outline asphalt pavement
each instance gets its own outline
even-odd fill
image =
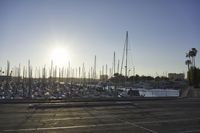
[[[133,101],[135,100],[128,101],[124,101],[82,102],[58,103],[34,103],[12,104],[0,104],[0,132],[6,132],[8,133],[13,132],[26,133],[31,132],[38,133],[42,132],[53,133],[118,133],[185,133],[193,133],[200,132],[200,99],[186,99],[152,100]]]

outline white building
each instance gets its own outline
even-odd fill
[[[168,78],[171,80],[184,80],[185,75],[183,74],[185,73],[168,73]]]

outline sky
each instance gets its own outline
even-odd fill
[[[0,0],[0,67],[5,68],[8,59],[12,67],[17,66],[20,62],[21,66],[27,65],[29,58],[33,67],[44,66],[50,67],[51,59],[57,60],[61,60],[61,57],[57,55],[54,59],[56,49],[64,49],[66,57],[60,66],[67,65],[70,60],[71,67],[79,67],[84,63],[86,70],[94,66],[94,57],[96,54],[97,60],[97,72],[101,69],[103,65],[107,65],[112,68],[114,50],[116,53],[116,60],[120,60],[121,63],[126,31],[128,31],[129,35],[128,64],[129,68],[135,67],[135,73],[142,75],[158,76],[173,72],[178,73],[186,72],[187,70],[185,53],[194,47],[199,51],[196,58],[196,65],[200,67],[200,0]]]

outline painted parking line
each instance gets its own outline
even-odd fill
[[[150,124],[157,123],[161,123],[168,122],[166,123],[173,122],[188,121],[196,120],[200,120],[200,118],[195,118],[191,119],[179,119],[169,120],[165,120],[151,121],[147,122],[149,121],[137,122],[132,122],[120,119],[116,119],[122,121],[123,122],[134,126],[139,128],[143,129],[152,133],[159,133],[157,131],[144,127],[140,125],[137,124]],[[178,133],[187,133],[200,132],[200,130],[190,130],[188,131],[182,131]]]
[[[110,115],[106,116],[101,116],[91,117],[93,116],[85,117],[76,117],[60,118],[54,118],[52,119],[40,120],[45,122],[48,121],[58,121],[73,120],[77,120],[81,119],[79,120],[86,119],[94,119],[99,118],[99,119],[103,118],[120,119],[116,116],[118,115]],[[200,120],[200,117],[196,118],[190,118],[180,119],[164,120],[149,121],[133,122],[136,124],[148,124],[159,123],[163,123],[176,122],[187,121]],[[121,122],[121,119],[120,120]]]
[[[58,127],[53,127],[39,128],[29,128],[19,129],[15,129],[1,130],[4,132],[16,132],[31,131],[35,131],[50,130],[55,130],[64,129],[68,129],[83,128],[87,128],[96,127],[111,126],[116,126],[127,125],[124,123],[113,123],[109,124],[99,124],[95,125],[97,124],[87,125],[72,126]]]
[[[115,118],[115,119],[120,121],[123,123],[116,123],[104,124],[100,124],[84,125],[72,126],[58,127],[54,127],[38,128],[29,128],[19,129],[15,129],[1,130],[4,132],[17,132],[30,131],[34,131],[51,130],[67,129],[84,128],[96,127],[109,126],[116,126],[127,125],[131,125],[147,131],[153,133],[158,133],[157,131],[144,127],[140,125],[137,124],[153,123],[164,122],[181,121],[195,120],[199,120],[200,118],[192,119],[182,119],[170,120],[160,121],[144,122],[135,122],[135,123],[120,119]],[[199,130],[195,130],[181,131],[180,133],[189,133],[200,132],[200,128]],[[89,117],[92,118],[94,117]],[[180,132],[176,132],[178,133]]]
[[[163,120],[149,121],[135,122],[137,124],[148,124],[159,123],[163,123],[176,122],[187,121],[200,120],[199,116],[198,118],[194,118],[182,119],[177,119],[167,120]]]
[[[132,126],[142,129],[151,133],[159,133],[157,131],[147,128],[144,127],[136,124],[135,123],[124,120],[116,118],[116,120],[118,120],[126,124],[132,125]]]
[[[126,123],[134,126],[142,129],[148,131],[152,133],[159,133],[157,131],[147,128],[144,127],[131,122],[127,122],[129,121],[125,122]]]
[[[198,132],[199,133],[200,131],[200,129],[196,130],[192,130],[177,132],[180,133],[193,133]]]
[[[107,118],[112,118],[117,116],[101,116],[95,117],[90,116],[86,117],[75,117],[61,118],[54,118],[52,119],[40,120],[44,122],[51,121],[59,121],[72,120],[81,120],[88,119],[92,119],[101,118],[99,119],[104,118],[102,119]]]

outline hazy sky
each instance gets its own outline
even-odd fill
[[[10,61],[12,66],[19,66],[17,64],[26,65],[29,58],[33,66],[42,66],[45,64],[49,67],[52,56],[52,51],[57,48],[62,48],[68,50],[68,57],[66,60],[70,59],[72,66],[76,67],[81,66],[84,61],[87,68],[93,66],[94,62],[94,55],[97,55],[97,68],[100,69],[102,65],[108,64],[110,68],[113,61],[113,52],[116,51],[116,59],[121,61],[126,31],[129,31],[129,56],[131,56],[129,66],[136,66],[136,73],[147,75],[161,75],[167,72],[184,72],[188,69],[185,63],[185,53],[193,47],[197,48],[200,52],[200,0],[0,0],[0,66],[5,68],[7,59]],[[198,53],[196,60],[197,67],[200,67],[200,53]]]

